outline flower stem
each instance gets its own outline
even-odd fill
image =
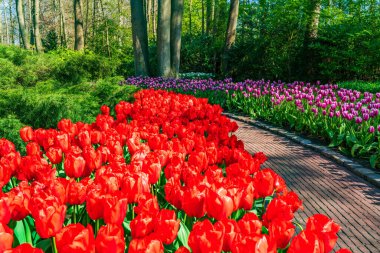
[[[73,222],[76,223],[77,223],[77,213],[78,209],[77,211],[77,205],[74,205],[73,216]]]
[[[52,242],[52,247],[53,253],[58,253],[56,243],[55,237],[53,237],[51,238]]]

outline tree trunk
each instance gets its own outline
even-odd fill
[[[30,39],[30,45],[34,45],[33,46],[35,45],[34,30],[33,19],[32,11],[33,13],[33,8],[31,0],[28,0],[28,9],[29,25]]]
[[[35,48],[37,52],[43,52],[41,37],[40,33],[39,22],[39,17],[40,13],[39,6],[39,0],[33,0],[33,22],[34,30],[35,44]]]
[[[176,78],[178,78],[179,73],[180,59],[181,41],[182,23],[183,18],[184,0],[172,0],[171,11],[172,11],[171,18],[171,34],[170,32],[171,40],[171,75]]]
[[[5,0],[3,3],[3,11],[5,23],[5,40],[7,44],[10,44],[10,40],[9,29],[8,19],[6,13],[6,9]]]
[[[89,0],[86,0],[86,10],[85,17],[84,34],[84,43],[86,46],[88,39],[88,34],[89,18],[89,8],[90,10],[89,4]]]
[[[135,76],[149,76],[149,63],[148,56],[149,58],[148,48],[147,25],[143,9],[143,4],[141,0],[131,0],[130,4],[131,6],[132,26],[133,46],[134,50],[134,54]]]
[[[192,36],[192,0],[189,0],[189,29],[190,39]]]
[[[202,35],[204,35],[205,31],[205,7],[204,0],[202,0],[201,3],[202,4],[201,7],[201,16],[202,14],[201,18],[202,24],[201,22],[202,26]]]
[[[80,51],[84,50],[84,37],[83,24],[83,20],[81,6],[81,1],[79,0],[74,0],[74,22],[75,40],[74,49],[78,51]]]
[[[170,45],[170,38],[171,16],[171,0],[158,0],[158,20],[157,33],[158,67],[158,75],[165,77],[169,77],[171,73],[171,68]]]
[[[145,0],[147,1],[146,4],[146,19],[147,27],[147,31],[150,31],[151,29],[151,4],[152,6],[151,1],[153,0]]]
[[[154,40],[156,40],[157,23],[156,8],[158,4],[156,4],[156,0],[152,0],[152,30],[151,28]]]
[[[310,0],[310,11],[308,23],[307,32],[306,36],[307,36],[306,40],[313,40],[317,38],[318,34],[318,30],[319,22],[321,7],[321,0]]]
[[[28,37],[26,32],[24,15],[23,6],[22,0],[16,0],[17,12],[18,21],[19,25],[19,29],[21,37],[22,44],[25,49],[30,49]]]
[[[236,33],[237,23],[239,11],[239,0],[231,0],[230,2],[230,6],[229,17],[226,35],[225,45],[224,54],[222,58],[222,70],[225,71],[227,70],[228,60],[228,55],[229,51],[234,43],[235,43],[236,37]]]
[[[0,44],[3,44],[4,42],[3,30],[3,26],[2,26],[3,24],[3,20],[1,19],[3,19],[1,15],[1,12],[0,15]]]
[[[102,0],[99,1],[102,13],[103,20],[105,23],[105,31],[106,41],[106,45],[108,57],[111,57],[110,44],[109,38],[109,34],[108,19],[105,14],[104,7]]]
[[[12,8],[12,0],[9,0],[8,3],[9,12],[10,20],[10,36],[12,45],[16,44],[15,43],[15,28],[13,15]]]
[[[314,53],[310,46],[313,41],[317,39],[318,35],[318,29],[319,21],[321,6],[321,0],[310,0],[309,4],[309,9],[307,25],[307,29],[305,35],[303,49],[302,53],[303,59],[303,72],[306,76],[305,77],[311,78],[314,71],[313,67],[313,63]]]
[[[215,0],[207,0],[206,11],[206,34],[209,35],[213,28],[213,21],[215,9]]]
[[[97,4],[96,0],[93,0],[93,7],[92,22],[92,37],[93,41],[95,37],[96,23],[96,14]]]
[[[66,29],[65,12],[64,7],[62,3],[63,0],[58,0],[59,2],[59,6],[60,24],[60,39],[61,45],[62,47],[66,47],[67,43],[67,33]]]

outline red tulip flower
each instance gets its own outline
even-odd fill
[[[108,194],[109,195],[106,195],[103,202],[104,204],[104,215],[103,215],[105,223],[108,224],[122,225],[123,222],[126,216],[128,205],[127,207],[128,202],[127,198],[119,196],[117,196],[121,194],[117,194],[112,196]]]
[[[8,250],[4,251],[4,253],[26,253],[24,252],[31,253],[44,253],[42,249],[31,247],[33,246],[28,243],[25,243],[21,244],[15,248]]]
[[[321,214],[316,214],[308,219],[306,226],[306,230],[316,233],[321,241],[323,242],[324,246],[325,252],[330,252],[334,247],[338,238],[337,234],[340,230],[340,226],[326,216]]]
[[[228,218],[232,213],[234,209],[234,206],[232,198],[227,195],[227,190],[223,188],[220,188],[216,190],[209,189],[207,192],[205,201],[206,205],[206,209],[208,216],[212,217],[218,220],[220,220]]]
[[[162,242],[156,239],[148,237],[140,239],[133,239],[130,244],[128,249],[128,253],[164,253],[164,248]]]
[[[33,141],[34,139],[34,135],[33,128],[29,126],[26,126],[20,129],[20,135],[21,139],[25,142]]]
[[[12,248],[13,238],[13,230],[8,227],[4,224],[0,222],[0,252],[3,252]]]
[[[198,222],[194,225],[192,230],[189,235],[188,243],[193,253],[219,253],[222,251],[224,234],[225,233],[224,228],[225,227],[218,223],[214,225],[207,219],[200,222]]]
[[[89,224],[86,229],[83,225],[78,223],[79,224],[71,224],[63,228],[56,236],[56,244],[58,252],[63,253],[95,253],[95,242],[93,230]]]
[[[34,219],[37,233],[39,234],[41,238],[49,238],[56,235],[62,228],[64,221],[66,213],[66,209],[67,209],[66,205],[60,204],[58,199],[54,196],[47,196],[49,197],[41,196],[34,196],[32,200],[31,206],[32,208],[31,212]]]
[[[85,169],[85,163],[86,165],[84,158],[81,156],[75,156],[72,154],[68,154],[65,158],[64,165],[65,171],[67,176],[70,177],[74,178],[78,178],[82,177],[83,174]]]
[[[6,196],[5,195],[1,196],[2,194],[0,191],[0,223],[4,224],[8,224],[11,218],[10,199]]]
[[[278,248],[283,249],[288,245],[295,232],[295,228],[291,221],[287,221],[275,220],[269,224],[269,229],[268,227],[270,237],[276,242]]]
[[[180,225],[180,220],[176,219],[176,215],[175,211],[172,210],[162,209],[159,214],[156,220],[154,227],[154,232],[163,244],[169,245],[170,244],[176,239]]]
[[[119,226],[111,224],[107,224],[109,225],[102,226],[99,230],[95,241],[96,253],[124,253],[125,247],[124,233],[123,229]]]

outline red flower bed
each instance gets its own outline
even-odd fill
[[[93,124],[75,123],[63,118],[56,129],[33,129],[27,126],[20,130],[21,137],[27,144],[27,156],[21,156],[12,143],[4,139],[0,139],[0,185],[3,190],[0,194],[0,252],[55,252],[167,252],[286,252],[330,252],[335,245],[340,227],[326,216],[319,214],[309,218],[305,229],[297,235],[293,214],[303,205],[296,193],[288,190],[283,179],[271,169],[260,167],[267,160],[263,153],[249,154],[244,148],[244,144],[232,134],[239,127],[221,114],[222,110],[219,106],[207,104],[207,100],[163,91],[144,90],[135,94],[135,103],[120,102],[115,109],[116,118],[110,115],[110,109],[104,105]]]

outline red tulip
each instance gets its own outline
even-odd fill
[[[84,158],[81,156],[77,156],[77,157],[71,154],[68,154],[65,158],[64,165],[65,171],[67,176],[70,177],[74,178],[78,178],[82,177],[85,169],[85,163],[86,165]]]
[[[352,251],[348,249],[344,248],[341,248],[343,249],[339,249],[339,250],[335,252],[338,253],[352,253]]]
[[[190,253],[190,252],[186,247],[182,246],[178,248],[175,252],[176,253]]]
[[[254,187],[258,197],[265,197],[270,196],[273,194],[274,190],[274,186],[275,180],[274,175],[271,169],[264,169],[258,172],[257,172],[254,178]]]
[[[32,215],[35,221],[35,225],[37,233],[39,234],[41,238],[49,238],[56,235],[62,228],[66,213],[66,209],[67,209],[66,205],[60,204],[58,199],[54,196],[46,196],[48,197],[42,196],[33,196],[31,205],[32,209]]]
[[[59,148],[54,147],[50,147],[46,153],[46,155],[52,164],[57,164],[61,163],[63,157],[62,150]]]
[[[10,206],[11,202],[8,197],[4,195],[2,197],[2,192],[0,192],[0,223],[4,224],[8,224],[11,218],[11,211]]]
[[[3,252],[12,248],[13,238],[13,230],[8,227],[4,224],[0,222],[0,252]]]
[[[225,188],[220,188],[216,190],[208,189],[205,201],[206,205],[206,209],[208,216],[209,216],[218,220],[220,220],[228,218],[232,213],[234,209],[233,201],[231,197],[227,196],[227,192]]]
[[[71,224],[63,228],[56,236],[56,244],[58,252],[63,253],[95,253],[95,241],[92,227],[88,224],[86,229],[83,225],[78,223],[79,224]]]
[[[316,214],[308,219],[306,226],[306,230],[310,231],[315,233],[323,243],[324,245],[325,252],[330,252],[334,247],[338,238],[337,234],[340,230],[340,226],[326,216],[321,214]]]
[[[188,243],[193,253],[206,253],[204,252],[213,253],[219,253],[222,251],[224,234],[224,228],[221,224],[217,223],[214,225],[207,219],[203,221],[198,222],[194,225],[192,230],[189,235]]]
[[[274,198],[269,204],[266,209],[266,211],[263,216],[263,223],[266,227],[267,226],[272,222],[275,220],[286,221],[290,221],[293,219],[294,215],[292,211],[290,206],[284,201],[278,198]]]
[[[22,181],[24,182],[20,182],[19,186],[12,188],[10,192],[8,194],[10,200],[10,204],[9,207],[11,211],[11,216],[12,220],[18,221],[23,219],[28,215],[31,213],[31,207],[30,202],[32,193],[31,192],[31,188],[26,181]],[[0,206],[1,204],[1,199],[0,201]]]
[[[44,253],[42,249],[31,247],[33,246],[27,243],[22,243],[24,244],[21,244],[15,248],[8,250],[4,251],[4,253],[26,253],[24,252],[33,253]]]
[[[316,234],[310,231],[306,230],[303,230],[299,235],[295,236],[291,242],[290,246],[288,249],[287,253],[320,253],[331,252],[329,251],[325,251],[324,244],[322,240],[320,240]]]
[[[225,252],[231,251],[232,244],[237,234],[240,233],[240,229],[236,221],[234,220],[229,220],[225,219],[217,222],[224,226],[225,234],[224,233],[223,244],[223,251],[227,251]]]
[[[154,228],[154,232],[162,243],[167,245],[173,243],[173,242],[177,236],[178,231],[180,226],[180,220],[176,219],[176,215],[175,211],[172,210],[162,209],[159,214],[156,220]]]
[[[278,248],[283,249],[287,246],[293,236],[295,232],[295,228],[291,221],[287,221],[275,220],[269,224],[269,229],[268,227],[270,237],[276,242]]]
[[[125,247],[124,233],[123,229],[119,226],[111,224],[107,224],[109,225],[102,226],[98,231],[95,243],[96,249],[96,253],[124,253]]]
[[[87,179],[84,179],[79,182],[77,182],[73,179],[70,180],[67,185],[66,194],[66,200],[68,204],[73,205],[80,205],[84,203],[86,199],[87,195],[86,191],[89,183],[90,182],[89,178],[85,178]]]
[[[34,133],[32,127],[28,126],[26,126],[20,129],[20,135],[21,139],[25,142],[33,141],[34,139]]]
[[[200,218],[204,215],[206,210],[205,205],[205,191],[201,191],[196,188],[195,186],[191,188],[187,188],[184,192],[182,200],[182,209],[185,211],[187,215],[193,217]]]
[[[242,234],[248,236],[257,236],[261,234],[262,227],[262,223],[254,213],[246,213],[243,217],[243,218],[238,221],[238,225]]]
[[[144,214],[140,214],[130,222],[130,226],[131,230],[132,238],[143,238],[147,236],[153,232],[154,228],[154,220],[152,216],[146,213],[142,213]]]
[[[128,202],[127,198],[122,197],[118,194],[112,196],[109,194],[104,197],[104,215],[103,215],[105,223],[108,224],[122,225],[123,222],[126,216],[128,205],[127,207]]]
[[[128,249],[128,253],[162,253],[164,252],[164,248],[162,242],[156,239],[155,239],[147,237],[146,238],[138,239],[133,239],[130,244]]]

